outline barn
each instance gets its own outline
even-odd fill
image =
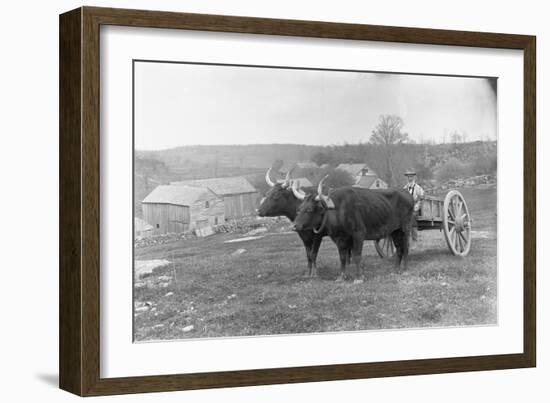
[[[189,186],[162,185],[155,188],[142,202],[143,219],[153,226],[153,234],[176,233],[202,228],[223,223],[225,219],[224,208],[224,201],[209,189],[205,187]]]
[[[223,201],[224,207],[224,215],[226,220],[237,219],[242,217],[256,215],[256,210],[258,205],[258,201],[260,196],[257,190],[242,176],[235,177],[202,179],[173,182],[170,184],[177,186],[186,186],[207,188],[217,197]]]

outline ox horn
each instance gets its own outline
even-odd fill
[[[318,194],[316,198],[316,200],[324,200],[325,202],[328,200],[328,196],[323,195],[322,190],[323,192],[323,186],[324,182],[327,178],[330,175],[325,175],[321,180],[318,185],[318,189],[317,190]]]
[[[293,193],[296,198],[300,200],[304,200],[306,196],[306,193],[302,191],[299,187],[299,181],[293,181],[291,187]]]
[[[291,169],[288,170],[286,175],[285,180],[283,184],[283,187],[286,188],[290,185],[290,177],[295,168],[295,164]]]
[[[271,169],[270,167],[266,173],[265,178],[266,182],[270,187],[274,187],[275,185],[275,184],[271,179],[270,177]]]

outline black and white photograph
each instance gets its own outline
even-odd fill
[[[497,206],[497,78],[268,66],[216,64],[166,60],[133,60],[133,193],[132,208],[133,220],[133,341],[144,342],[190,339],[479,326],[498,325]]]

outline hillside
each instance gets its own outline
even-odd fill
[[[440,144],[402,144],[393,147],[392,174],[388,172],[384,150],[379,147],[366,143],[331,146],[313,146],[296,144],[189,146],[157,151],[142,151],[136,150],[134,183],[135,193],[135,213],[141,215],[140,201],[159,184],[166,184],[172,181],[214,177],[245,176],[261,192],[265,191],[263,176],[268,168],[274,166],[283,173],[297,162],[315,161],[317,164],[326,163],[333,167],[341,163],[365,163],[390,185],[396,186],[402,183],[402,172],[411,167],[418,171],[419,181],[436,180],[443,181],[454,178],[462,178],[475,175],[496,173],[497,142],[493,141],[485,142],[477,141],[466,143]],[[296,171],[296,175],[305,176],[314,180],[320,177],[321,172],[310,168]]]

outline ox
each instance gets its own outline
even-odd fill
[[[409,240],[414,204],[412,197],[407,191],[402,189],[390,190],[372,190],[349,186],[336,189],[329,196],[323,195],[322,188],[326,175],[318,185],[318,192],[316,196],[303,193],[299,195],[303,201],[298,210],[295,220],[295,227],[297,231],[304,231],[309,229],[319,232],[326,232],[337,246],[340,255],[341,271],[340,278],[347,278],[346,265],[349,260],[349,252],[356,267],[356,276],[361,274],[360,264],[364,240],[376,240],[390,235],[396,248],[396,267],[400,269],[402,261],[406,270],[408,260]]]
[[[270,188],[266,195],[262,200],[258,209],[258,215],[262,217],[286,216],[290,221],[294,222],[298,208],[302,201],[296,197],[291,188],[290,183],[290,179],[291,169],[287,174],[284,183],[275,183],[270,179],[271,167],[266,174],[265,179]],[[311,229],[296,231],[303,242],[305,248],[308,262],[308,276],[317,276],[316,258],[323,238],[327,233],[323,231],[319,232],[315,232]]]

